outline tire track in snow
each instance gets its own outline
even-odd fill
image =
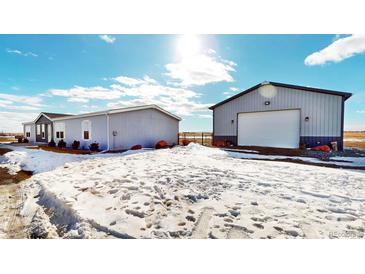
[[[209,234],[209,223],[211,219],[214,212],[214,209],[209,207],[204,207],[206,208],[203,208],[201,213],[193,229],[192,236],[193,239],[201,239],[208,238]]]

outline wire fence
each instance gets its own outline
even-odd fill
[[[210,132],[180,132],[179,135],[179,144],[181,145],[185,145],[190,142],[192,142],[207,146],[212,146],[212,133]]]

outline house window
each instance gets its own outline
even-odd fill
[[[42,139],[45,139],[45,125],[43,124],[41,124],[41,131]]]
[[[89,131],[85,131],[84,130],[83,135],[84,140],[89,140]]]
[[[89,120],[86,120],[82,121],[82,136],[83,140],[90,140],[91,138],[91,121]]]
[[[31,131],[31,126],[27,125],[26,127],[25,125],[25,135],[28,139],[30,137]]]
[[[56,134],[56,138],[59,139],[63,139],[64,137],[64,132],[62,131],[57,131]]]
[[[61,122],[56,122],[54,125],[56,137],[56,139],[64,139],[65,137],[65,123]]]
[[[41,129],[40,124],[38,124],[37,127],[37,135],[40,135]]]

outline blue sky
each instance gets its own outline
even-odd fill
[[[31,120],[41,111],[68,113],[80,113],[133,105],[155,103],[182,117],[181,131],[211,131],[212,127],[211,113],[207,107],[265,80],[351,92],[355,95],[346,102],[345,129],[365,130],[365,53],[365,36],[359,35],[0,35],[0,131],[21,131],[21,122]]]

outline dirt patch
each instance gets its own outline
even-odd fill
[[[0,138],[0,143],[6,143],[4,144],[8,143],[17,142],[17,138],[16,140],[14,137],[4,137]]]
[[[0,185],[16,184],[31,177],[32,176],[32,172],[28,171],[20,171],[15,174],[10,174],[8,173],[8,169],[4,168],[0,168]]]
[[[350,131],[346,131],[348,132],[344,132],[344,146],[347,148],[353,148],[361,150],[365,150],[365,131],[356,131],[358,132]]]
[[[272,161],[289,162],[309,165],[334,168],[350,169],[354,169],[365,170],[365,167],[357,167],[351,166],[339,165],[339,163],[344,162],[349,162],[342,160],[334,160],[330,158],[333,157],[339,156],[346,157],[365,157],[365,152],[355,149],[340,151],[325,152],[319,151],[305,150],[297,149],[275,148],[268,147],[246,146],[237,146],[233,147],[227,148],[225,150],[241,153],[251,153],[247,150],[257,151],[256,155],[282,156],[286,156],[289,158],[278,159],[263,159],[261,160]],[[324,162],[322,163],[316,163],[308,161],[297,159],[293,159],[289,157],[301,157],[316,158]]]
[[[344,142],[344,146],[347,148],[353,148],[358,149],[365,150],[365,140],[361,141],[347,141],[345,140]]]
[[[330,160],[331,157],[341,156],[342,157],[365,157],[365,151],[354,149],[346,149],[342,151],[332,151],[330,152],[316,151],[304,149],[299,149],[277,148],[268,147],[248,146],[235,146],[231,147],[228,147],[224,149],[231,149],[234,151],[241,152],[238,150],[253,150],[259,152],[256,154],[267,155],[273,155],[288,156],[292,157],[293,156],[308,157],[317,158],[326,161]],[[242,151],[246,153],[248,152]]]
[[[277,148],[268,147],[250,146],[249,146],[235,146],[231,147],[226,147],[229,149],[249,150],[253,150],[258,152],[259,154],[266,155],[274,155],[293,156],[303,156],[304,150],[298,149]]]
[[[21,206],[23,202],[23,198],[21,185],[19,183],[29,178],[32,174],[31,172],[21,171],[14,174],[9,174],[7,168],[0,168],[0,235],[5,238],[13,239],[28,238],[25,226],[23,220],[20,214]]]
[[[302,164],[316,166],[324,167],[346,169],[350,169],[365,170],[365,167],[343,166],[345,165],[341,166],[335,164],[325,163],[317,163],[309,162],[297,159],[292,159],[289,158],[285,159],[262,159],[266,161],[271,161],[288,162]],[[346,162],[344,161],[331,161],[334,162]]]
[[[50,147],[46,145],[40,145],[39,148],[43,150],[48,151],[59,153],[74,154],[79,154],[83,155],[87,154],[91,154],[92,153],[88,150],[84,150],[80,149],[76,150],[70,148],[66,148]]]
[[[2,148],[0,148],[0,155],[3,155],[11,151],[10,149]]]

